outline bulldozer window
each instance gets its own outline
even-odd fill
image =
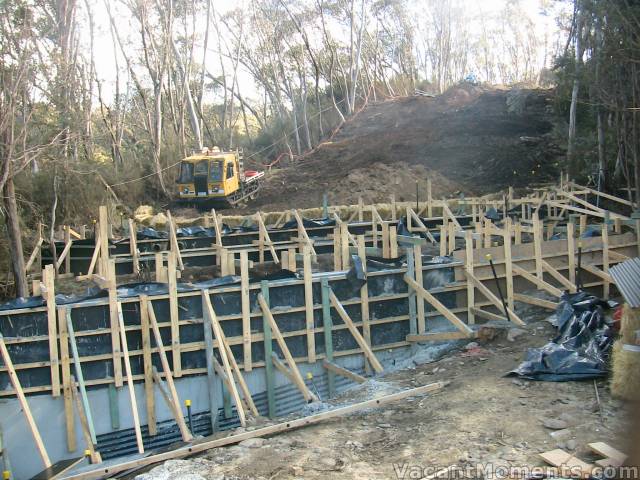
[[[195,175],[202,175],[206,176],[208,172],[208,162],[206,161],[201,161],[195,164]]]
[[[233,178],[234,174],[234,172],[233,163],[229,163],[227,166],[227,170],[226,177],[227,180]]]
[[[180,175],[177,183],[193,183],[193,164],[188,162],[183,162],[181,165]]]
[[[222,164],[223,163],[218,160],[212,160],[214,161],[210,161],[210,181],[214,182],[218,182],[222,181],[222,175],[223,171],[222,168]]]

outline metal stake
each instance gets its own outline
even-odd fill
[[[504,310],[505,315],[507,320],[511,321],[508,309],[501,289],[496,272],[494,264],[492,258],[491,254],[487,254],[485,258],[489,261],[495,282]]]

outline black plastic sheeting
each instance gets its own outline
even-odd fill
[[[609,324],[604,315],[604,308],[609,307],[606,302],[585,292],[579,292],[575,294],[564,294],[552,322],[558,329],[558,336],[541,348],[528,349],[524,362],[516,369],[506,375],[515,375],[534,380],[551,381],[556,382],[589,379],[607,376],[607,360],[613,341],[613,335]]]
[[[190,227],[182,227],[176,229],[176,237],[215,237],[215,228],[207,228],[200,226],[192,226]],[[139,240],[152,239],[168,239],[168,231],[160,231],[150,227],[146,227],[137,232],[136,238]],[[222,235],[224,235],[236,232],[254,232],[258,231],[258,226],[254,224],[232,227],[223,223],[220,227]],[[303,218],[303,224],[305,228],[335,226],[335,220],[326,218],[313,220]],[[278,229],[269,229],[269,231],[293,229],[297,227],[297,220],[291,220]]]

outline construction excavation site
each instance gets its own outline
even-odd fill
[[[631,216],[632,202],[575,183],[562,173],[548,184],[518,195],[513,188],[482,196],[435,198],[430,177],[410,202],[391,195],[385,203],[330,204],[327,194],[316,207],[229,215],[209,210],[187,219],[163,212],[163,229],[149,208],[141,208],[128,220],[103,205],[92,227],[66,225],[60,233],[54,262],[49,244],[41,238],[30,258],[33,296],[4,304],[0,310],[2,460],[16,478],[98,479],[103,478],[173,479],[374,478],[501,478],[532,478],[531,474],[585,478],[622,466],[633,449],[625,399],[637,398],[637,371],[610,369],[609,350],[624,367],[622,355],[638,355],[617,345],[635,344],[637,338],[613,341],[623,317],[622,335],[636,335],[638,304],[625,305],[620,292],[633,291],[640,245],[640,219]]]

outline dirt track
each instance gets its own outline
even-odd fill
[[[468,86],[455,88],[436,98],[416,97],[400,98],[370,105],[354,118],[349,120],[335,137],[298,162],[272,171],[260,196],[246,210],[275,210],[294,207],[301,208],[321,205],[323,193],[328,191],[331,203],[357,203],[358,195],[367,201],[387,201],[392,192],[401,200],[415,200],[415,180],[419,181],[420,195],[425,195],[427,176],[432,177],[435,198],[463,192],[468,195],[494,192],[509,186],[524,187],[554,179],[557,174],[556,161],[563,152],[550,140],[554,120],[550,112],[550,92],[541,90],[491,90]]]

